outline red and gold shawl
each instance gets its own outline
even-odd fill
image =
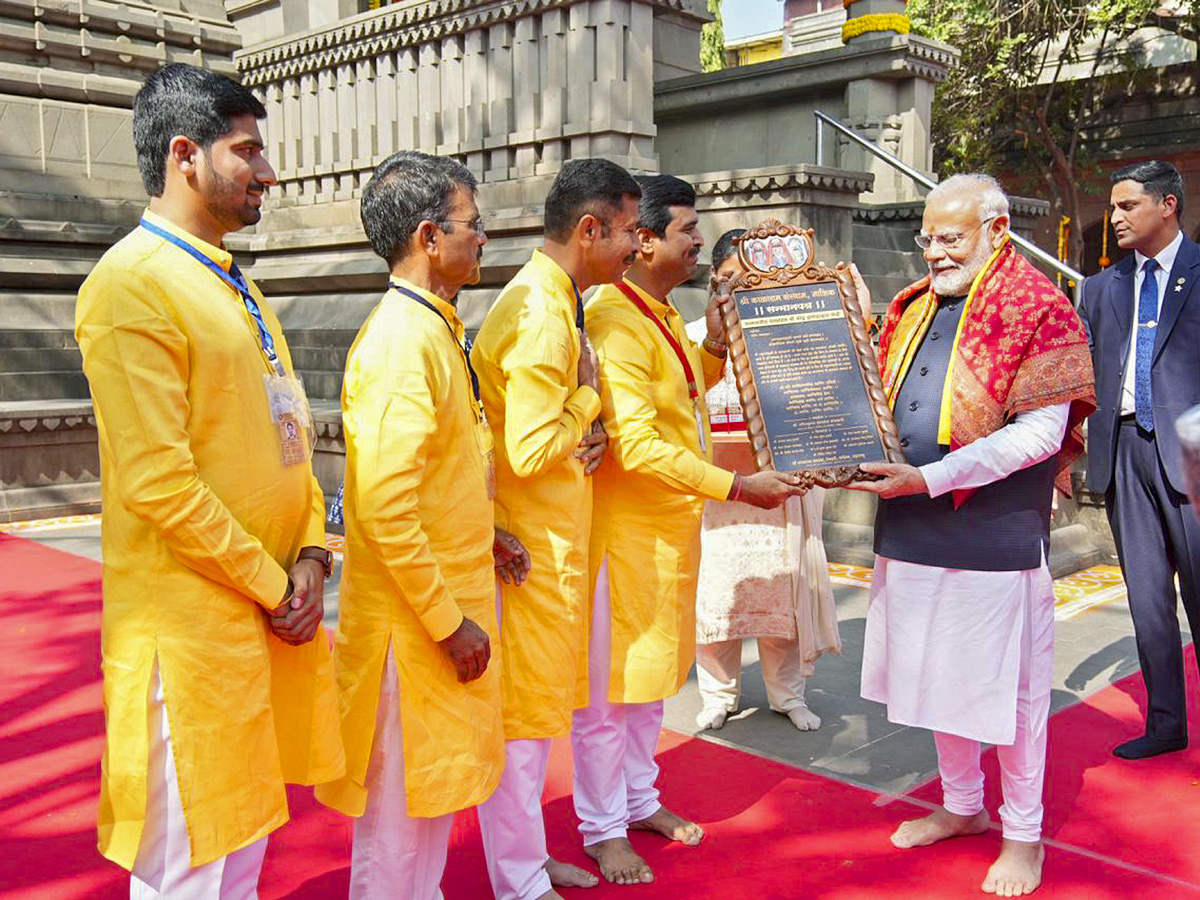
[[[938,441],[954,450],[998,430],[1022,412],[1067,402],[1071,404],[1066,436],[1057,459],[1056,487],[1070,495],[1070,464],[1083,452],[1082,421],[1097,408],[1092,361],[1083,324],[1068,299],[1006,240],[987,262],[971,285],[955,338],[942,399]],[[937,305],[928,276],[900,292],[889,306],[880,335],[880,366],[889,402],[893,404],[912,360],[934,316]],[[959,507],[974,491],[955,491],[954,504]]]

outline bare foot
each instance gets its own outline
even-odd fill
[[[614,838],[583,847],[585,853],[598,863],[601,873],[606,880],[613,884],[628,885],[654,882],[654,877],[650,868],[642,858],[635,852],[627,838]]]
[[[653,831],[660,834],[669,840],[678,841],[690,846],[697,846],[705,835],[703,829],[698,825],[682,818],[664,807],[660,806],[658,810],[647,818],[629,823],[628,828]]]
[[[989,869],[981,887],[983,891],[1003,897],[1013,897],[1032,893],[1041,885],[1044,848],[1040,842],[1026,842],[1004,839],[999,856]]]
[[[939,808],[929,815],[922,818],[903,822],[890,837],[894,846],[904,849],[929,845],[948,838],[978,834],[987,830],[989,820],[986,811],[982,811],[972,816],[964,816],[951,813],[943,808]]]
[[[544,867],[554,887],[569,887],[588,888],[595,887],[599,880],[596,875],[579,867],[548,857]]]

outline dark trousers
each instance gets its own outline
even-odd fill
[[[1187,736],[1182,646],[1177,613],[1175,574],[1179,576],[1180,595],[1192,634],[1200,641],[1200,525],[1187,498],[1170,487],[1158,457],[1154,436],[1139,429],[1132,419],[1122,420],[1118,433],[1113,483],[1106,498],[1106,507],[1127,589],[1141,667],[1148,691],[1147,735],[1168,740]]]

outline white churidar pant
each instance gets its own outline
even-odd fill
[[[774,711],[785,714],[792,710],[806,705],[805,698],[806,681],[798,642],[791,638],[759,637],[757,641],[761,671],[770,707]],[[698,684],[705,709],[721,709],[731,713],[737,710],[740,694],[743,643],[741,639],[696,645]]]
[[[453,814],[429,818],[411,817],[407,812],[404,766],[403,732],[400,720],[400,703],[398,675],[392,648],[389,644],[378,703],[376,730],[366,778],[367,800],[364,815],[354,821],[350,890],[350,900],[379,900],[400,896],[411,900],[442,900],[440,885],[446,864]]]
[[[149,756],[146,819],[130,882],[130,900],[154,900],[159,897],[174,900],[254,900],[267,844],[267,838],[260,839],[217,860],[196,868],[190,867],[190,843],[178,785],[163,686],[156,660],[153,666],[149,696]]]
[[[862,675],[862,696],[887,704],[889,721],[934,730],[946,809],[966,816],[983,810],[983,775],[979,763],[982,743],[997,744],[1004,800],[1000,813],[1005,838],[1029,842],[1040,840],[1047,726],[1053,673],[1054,596],[1052,579],[1045,561],[1036,569],[1008,572],[986,572],[942,569],[879,557],[876,562],[870,596]]]
[[[647,818],[660,808],[658,792],[654,786],[659,770],[654,758],[663,718],[663,701],[640,704],[613,704],[607,700],[610,671],[611,639],[610,597],[607,557],[600,566],[595,586],[588,661],[589,707],[574,712],[572,732],[574,767],[574,804],[585,846],[626,836],[629,822]]]
[[[553,889],[544,865],[548,859],[542,803],[551,745],[550,739],[509,740],[505,745],[505,769],[499,785],[491,797],[477,808],[489,877],[496,900],[531,900]]]
[[[505,745],[505,766],[500,783],[491,797],[477,808],[479,822],[489,876],[496,900],[527,900],[541,896],[553,888],[544,866],[548,858],[542,801],[552,741],[548,739],[508,740]],[[500,645],[504,646],[503,620],[503,591],[498,581],[496,589],[497,618],[501,629]]]

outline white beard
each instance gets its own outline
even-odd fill
[[[975,252],[963,262],[950,269],[935,273],[930,269],[932,287],[936,295],[944,297],[953,297],[966,295],[975,278],[993,253],[993,249],[987,241],[981,241]]]

